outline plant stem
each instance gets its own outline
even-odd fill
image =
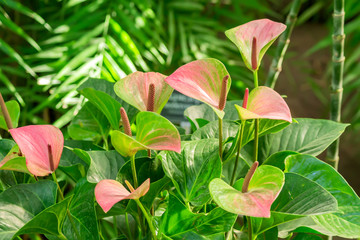
[[[256,162],[258,157],[258,143],[259,127],[259,119],[255,119],[255,124],[254,141],[254,151],[253,155],[254,159],[254,162]],[[254,84],[255,88],[258,87],[258,72],[257,70],[253,72],[254,80]]]
[[[235,177],[238,165],[239,158],[241,149],[241,146],[243,135],[245,124],[245,120],[244,120],[240,122],[242,123],[241,124],[240,135],[239,140],[237,148],[237,153],[235,161],[234,169],[232,175],[230,183],[231,187],[233,185],[235,181]]]
[[[138,183],[136,171],[135,160],[135,155],[131,156],[131,166],[133,178],[134,183],[134,187],[135,189],[138,188]]]
[[[70,222],[74,230],[75,234],[77,238],[77,239],[81,239],[80,236],[80,235],[77,230],[75,224],[68,208],[67,209],[66,211]],[[57,185],[61,200],[64,200],[64,196],[62,192],[58,182],[56,176],[55,172],[53,172],[52,175],[54,181]]]
[[[291,6],[291,8],[286,20],[286,25],[287,27],[283,34],[280,36],[275,55],[272,61],[267,78],[265,85],[274,88],[279,75],[282,70],[282,65],[286,51],[290,42],[290,37],[291,35],[297,20],[297,16],[299,12],[302,2],[302,0],[294,0]]]
[[[147,212],[139,200],[140,199],[134,199],[140,208],[144,215],[148,223],[151,233],[152,233],[153,239],[157,240],[156,232],[155,230],[151,219]]]
[[[344,54],[344,42],[345,38],[344,29],[344,19],[345,15],[344,8],[344,4],[345,0],[334,0],[333,27],[333,43],[332,58],[333,66],[332,73],[331,88],[330,119],[339,123],[341,119],[341,107],[343,87],[343,74],[345,57]],[[339,156],[339,139],[329,146],[327,153],[326,162],[333,166],[336,170],[338,168]]]
[[[128,217],[128,213],[125,213],[125,217],[126,227],[127,227],[129,236],[128,236],[130,239],[131,240],[133,239],[132,236],[130,227]]]
[[[246,216],[248,224],[248,234],[249,240],[253,240],[254,238],[253,239],[252,229],[251,218],[250,216]]]
[[[223,127],[223,121],[219,116],[218,120],[219,126],[218,124],[219,132],[219,152],[220,158],[222,161],[222,155],[223,151],[222,147],[222,143]]]

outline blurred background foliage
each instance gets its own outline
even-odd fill
[[[229,99],[242,98],[244,87],[252,87],[252,74],[244,67],[237,49],[224,35],[225,30],[258,18],[267,18],[284,23],[293,1],[289,0],[112,0],[40,0],[33,1],[12,0],[0,0],[0,89],[6,100],[15,99],[21,104],[21,125],[51,123],[59,127],[67,125],[85,102],[75,89],[89,77],[103,78],[109,81],[115,81],[134,71],[156,71],[167,75],[183,64],[196,59],[211,57],[219,59],[226,65],[233,79],[233,84]],[[286,80],[295,84],[296,94],[298,88],[296,84],[310,88],[318,107],[316,117],[328,118],[329,90],[331,75],[331,43],[333,0],[316,1],[302,0],[300,10],[294,31],[303,28],[311,36],[315,30],[308,26],[317,25],[326,34],[306,48],[309,44],[300,43],[300,48],[294,49],[291,42],[285,57],[284,65],[278,85],[280,89],[288,89]],[[343,122],[351,122],[353,131],[360,131],[360,43],[360,5],[357,0],[346,0],[346,25],[344,98],[343,107]],[[271,59],[276,49],[276,42],[261,68],[260,77],[261,85],[265,82]],[[301,74],[306,73],[305,79],[295,80],[297,76],[286,67],[288,62],[293,64]],[[314,70],[314,66],[325,50],[326,59],[319,68]],[[303,115],[300,117],[315,117]]]

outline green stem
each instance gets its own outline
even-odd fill
[[[291,6],[291,8],[286,20],[286,25],[287,27],[283,34],[279,37],[279,40],[275,55],[272,61],[267,78],[265,85],[274,88],[277,81],[279,75],[282,70],[282,66],[283,60],[289,44],[291,35],[297,20],[297,18],[302,2],[302,0],[294,0]]]
[[[258,142],[259,126],[259,119],[255,119],[255,125],[254,142],[254,162],[258,161],[257,160],[258,154]],[[255,89],[257,86],[258,88],[258,72],[257,70],[253,72],[254,82]]]
[[[223,121],[219,116],[218,120],[219,136],[219,153],[221,161],[222,159],[222,155],[223,151],[222,147],[222,143],[223,127]]]
[[[134,187],[135,189],[138,188],[138,181],[136,171],[135,159],[135,155],[131,156],[131,166],[133,178],[134,183]]]
[[[253,240],[255,239],[253,235],[252,230],[251,218],[250,216],[246,216],[248,224],[248,234],[249,240]]]
[[[258,70],[254,70],[256,71],[253,71],[254,85],[255,88],[258,87]]]
[[[152,221],[149,215],[139,200],[140,199],[134,199],[140,208],[144,215],[147,221],[151,232],[154,240],[157,240],[156,232],[153,225]]]
[[[242,123],[241,124],[240,135],[239,140],[237,148],[237,153],[235,161],[234,169],[232,175],[230,183],[231,187],[233,185],[235,181],[235,177],[238,165],[239,158],[241,149],[241,146],[243,135],[245,124],[245,120],[244,120],[240,122]]]
[[[134,239],[133,238],[132,236],[130,227],[128,217],[128,213],[125,213],[125,218],[126,226],[128,230],[128,235],[130,236],[128,236],[130,240]]]
[[[70,222],[74,230],[75,234],[77,238],[77,239],[81,239],[80,236],[80,235],[77,230],[75,224],[71,215],[69,209],[67,209],[67,214]],[[64,196],[62,192],[56,177],[56,175],[54,171],[51,175],[52,175],[54,181],[57,185],[61,200],[64,200]]]
[[[332,60],[333,64],[331,86],[331,92],[330,115],[330,119],[339,123],[341,119],[341,107],[343,87],[343,76],[345,56],[344,55],[344,42],[345,38],[344,29],[344,20],[345,16],[344,7],[345,0],[334,0],[333,27],[333,41]],[[338,168],[339,156],[339,139],[329,146],[327,153],[326,161],[336,169]]]

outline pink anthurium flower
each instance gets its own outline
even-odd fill
[[[59,164],[64,144],[64,138],[62,133],[57,127],[50,125],[31,125],[18,128],[14,128],[9,130],[16,143],[17,143],[22,153],[26,159],[26,165],[30,173],[36,176],[45,176],[55,171]]]
[[[228,72],[222,62],[216,59],[211,58],[207,59],[203,59],[194,61],[184,65],[179,68],[167,78],[165,80],[171,87],[185,95],[203,102],[211,106],[219,117],[223,118],[224,114],[223,110],[226,101],[226,97],[231,85],[231,80]]]
[[[95,196],[97,201],[102,209],[106,213],[111,209],[113,205],[122,200],[127,199],[138,199],[143,196],[147,193],[150,187],[150,177],[145,182],[141,184],[135,191],[128,181],[124,182],[128,185],[130,192],[120,183],[114,180],[105,179],[107,180],[102,180],[96,185],[95,190]]]
[[[167,76],[159,73],[153,72],[148,72],[146,73],[137,71],[116,82],[114,86],[114,91],[118,96],[129,104],[141,111],[152,111],[158,113],[160,113],[163,108],[172,94],[173,90],[164,80]]]
[[[245,93],[244,100],[247,104],[246,108],[235,105],[241,120],[256,119],[268,119],[283,120],[287,121],[291,123],[292,119],[289,107],[281,96],[277,92],[270,88],[264,86],[260,86],[252,90],[249,96],[247,96],[247,92]]]
[[[282,32],[286,29],[286,25],[266,19],[259,19],[244,24],[234,28],[230,29],[225,32],[226,36],[237,46],[246,65],[249,69],[254,71],[257,70],[265,53],[270,46]]]

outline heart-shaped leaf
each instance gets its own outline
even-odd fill
[[[179,193],[186,202],[190,202],[194,205],[200,206],[206,203],[211,198],[207,187],[212,179],[220,177],[221,173],[221,162],[218,151],[218,140],[214,139],[206,139],[196,141],[182,142],[181,154],[173,152],[162,151],[158,156],[161,159],[164,171],[167,176],[172,179],[174,185]]]
[[[256,119],[264,119],[262,118],[268,119],[283,120],[287,121],[291,123],[292,121],[290,110],[283,98],[276,92],[272,89],[264,86],[260,86],[253,89],[250,93],[248,99],[247,107],[245,108],[235,105],[238,111],[239,117],[241,120]]]
[[[18,126],[18,123],[20,115],[20,107],[18,103],[16,101],[12,100],[5,103],[7,109],[9,113],[10,118],[14,129],[15,128]],[[7,130],[8,130],[2,111],[0,109],[0,128]]]
[[[138,199],[143,196],[147,193],[150,187],[150,179],[148,179],[143,183],[136,189],[129,192],[122,184],[117,181],[113,180],[102,180],[96,185],[95,190],[95,196],[97,201],[101,207],[104,211],[106,213],[111,209],[114,204],[122,200],[127,199]]]
[[[179,68],[173,73],[168,77],[165,80],[170,86],[181,93],[185,95],[203,102],[211,106],[219,117],[223,118],[224,114],[223,110],[219,108],[222,85],[224,77],[226,76],[230,76],[225,67],[219,60],[210,58],[208,59],[197,60],[184,65]],[[229,77],[226,91],[226,95],[229,90],[231,85],[231,81],[230,77]]]
[[[21,184],[11,187],[0,194],[0,239],[7,240],[12,238],[14,234],[28,222],[41,212],[55,203],[57,186],[53,181],[40,181],[32,184]]]
[[[114,88],[115,92],[120,98],[136,108],[141,111],[147,111],[148,102],[149,88],[150,84],[154,84],[155,89],[154,102],[154,112],[160,113],[163,108],[172,94],[173,90],[164,80],[167,76],[159,73],[153,72],[144,73],[139,71],[131,74],[120,80],[115,83]]]
[[[58,167],[63,149],[64,143],[64,138],[61,131],[54,126],[50,125],[32,125],[23,127],[11,129],[9,130],[12,136],[24,155],[25,155],[27,168],[33,175],[38,176],[45,176],[53,172]],[[50,160],[49,149],[50,145],[51,152],[52,158],[51,156],[52,161]]]
[[[165,118],[158,114],[153,112],[141,112],[136,116],[137,130],[136,140],[129,136],[119,131],[113,131],[111,134],[111,140],[114,147],[121,155],[126,156],[133,156],[137,151],[142,150],[148,149],[157,150],[168,150],[173,151],[180,152],[181,144],[179,132],[173,124]]]
[[[346,238],[360,238],[360,199],[346,181],[334,168],[313,156],[300,154],[289,157],[285,160],[286,171],[296,173],[314,181],[322,186],[334,196],[338,202],[339,212],[332,213],[316,216],[312,216],[312,219],[319,225],[327,231],[323,233],[335,236],[340,236]],[[315,229],[317,230],[321,232],[321,229]]]
[[[225,32],[226,35],[238,48],[245,64],[250,70],[256,70],[259,66],[264,55],[267,50],[280,34],[286,29],[286,25],[266,19],[259,19],[244,24],[234,28],[230,29]],[[255,60],[256,66],[253,66],[252,59]],[[253,47],[256,51],[253,53]],[[253,46],[254,42],[255,37],[255,46]],[[255,57],[251,55],[255,53]]]
[[[244,193],[235,189],[222,180],[220,179],[215,179],[210,183],[209,188],[213,200],[222,208],[227,211],[238,214],[256,217],[261,217],[270,218],[270,207],[275,200],[283,186],[285,181],[284,174],[280,169],[270,166],[260,166],[255,172],[249,183],[248,191]],[[241,188],[244,180],[241,179],[236,183],[237,189]]]

